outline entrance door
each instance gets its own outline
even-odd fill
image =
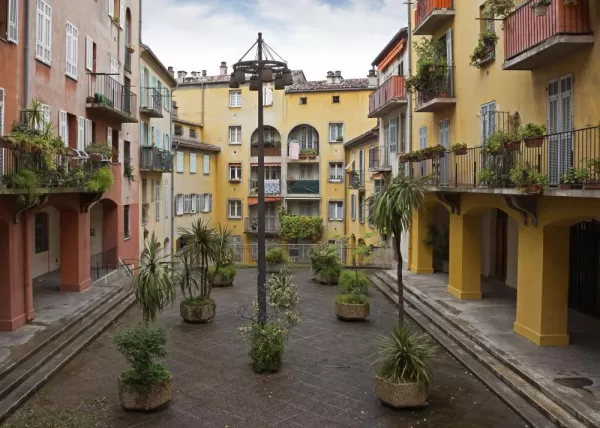
[[[548,86],[547,113],[548,147],[548,172],[549,184],[555,186],[559,184],[562,176],[572,164],[572,149],[573,111],[573,85],[572,76],[568,75],[549,82]]]
[[[570,257],[569,280],[569,306],[573,309],[586,314],[600,319],[600,222],[596,221],[590,222],[583,222],[571,227],[570,234]]]
[[[500,280],[505,281],[507,276],[507,246],[508,224],[508,219],[507,215],[504,211],[498,210],[496,220],[496,247],[495,268],[495,272],[494,276]]]

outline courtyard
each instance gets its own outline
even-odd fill
[[[217,315],[212,323],[204,325],[185,324],[180,317],[178,304],[161,314],[158,322],[168,329],[169,353],[165,363],[173,374],[173,400],[166,409],[152,413],[127,412],[120,407],[116,377],[126,366],[125,360],[116,350],[111,337],[141,320],[138,309],[134,307],[65,367],[18,410],[6,423],[16,426],[29,415],[55,414],[83,415],[79,425],[56,424],[44,426],[113,427],[203,427],[220,428],[315,427],[462,427],[526,427],[525,423],[497,397],[440,347],[431,363],[434,379],[427,408],[396,411],[381,405],[375,395],[374,382],[379,336],[388,332],[398,321],[395,306],[375,289],[371,289],[371,315],[365,323],[348,323],[337,320],[332,307],[337,288],[310,283],[308,268],[292,271],[303,300],[299,305],[302,322],[292,330],[281,370],[277,374],[257,375],[252,371],[247,346],[242,340],[239,332],[241,308],[251,303],[256,294],[256,269],[239,269],[234,288],[214,288],[212,297],[217,301]]]

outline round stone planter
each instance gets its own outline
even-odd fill
[[[278,263],[276,264],[266,263],[266,272],[269,273],[278,273],[283,269],[287,267],[287,264],[285,263]]]
[[[181,301],[180,308],[180,315],[186,322],[191,323],[206,323],[211,322],[215,315],[216,309],[216,304],[213,300],[210,304],[200,305],[191,305]]]
[[[370,303],[362,304],[349,304],[337,302],[335,304],[335,310],[337,317],[343,320],[350,321],[363,320],[369,316],[370,310]]]
[[[118,385],[119,395],[123,408],[128,410],[149,411],[160,409],[172,400],[172,377],[163,383],[149,386],[142,386],[124,383],[119,375],[118,377]]]
[[[224,276],[220,274],[216,274],[213,280],[213,287],[229,287],[234,285],[234,281],[235,277],[228,281],[222,277]]]
[[[318,283],[328,285],[338,285],[339,275],[334,276],[330,275],[326,275],[318,273],[314,274],[314,278]]]
[[[416,383],[396,383],[380,376],[376,376],[375,383],[375,387],[376,393],[381,402],[393,408],[411,408],[427,406],[428,391],[427,388]]]

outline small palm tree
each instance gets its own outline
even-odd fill
[[[226,226],[219,224],[215,231],[216,235],[214,240],[216,257],[214,261],[215,262],[214,269],[215,274],[210,277],[211,287],[212,287],[215,277],[219,271],[219,268],[229,265],[233,261],[235,254],[232,246],[230,240],[233,230]]]
[[[165,260],[169,257],[162,254],[163,250],[154,232],[153,232],[149,240],[144,243],[144,249],[141,254],[139,272],[134,281],[134,289],[136,300],[142,311],[143,322],[146,324],[155,322],[157,314],[163,310],[166,306],[173,303],[176,295],[172,273],[172,264]]]
[[[399,325],[404,324],[403,292],[401,242],[402,234],[410,228],[414,211],[420,207],[423,201],[425,192],[425,185],[429,177],[416,178],[408,177],[402,174],[397,174],[383,192],[369,198],[366,203],[373,204],[369,214],[370,223],[374,224],[380,234],[392,234],[394,248],[397,255],[397,281],[399,304]]]

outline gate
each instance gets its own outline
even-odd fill
[[[600,319],[600,222],[596,221],[590,222],[583,222],[571,227],[570,234],[570,258],[569,281],[569,307],[580,312]]]

